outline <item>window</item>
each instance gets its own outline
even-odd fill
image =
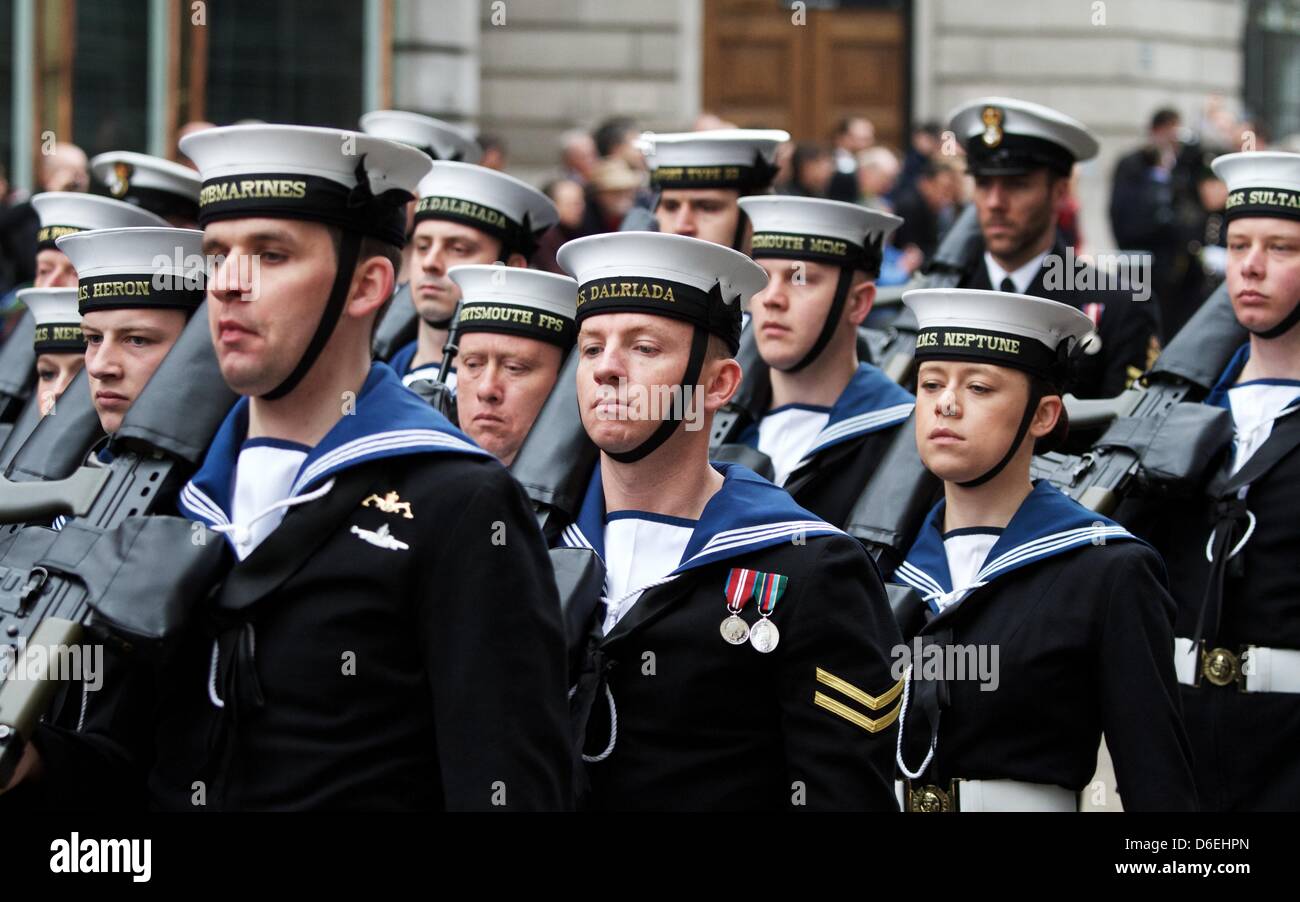
[[[1244,51],[1246,72],[1245,97],[1250,114],[1267,127],[1274,141],[1300,132],[1300,0],[1251,0]]]
[[[13,177],[13,152],[12,139],[15,132],[13,119],[14,111],[12,107],[13,88],[12,81],[14,59],[13,54],[13,26],[14,17],[13,0],[0,0],[0,166],[8,179]]]
[[[112,150],[148,151],[148,58],[150,18],[148,0],[115,0],[110,4],[80,1],[75,8],[75,52],[73,70],[73,139],[90,156]]]

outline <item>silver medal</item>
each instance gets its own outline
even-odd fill
[[[750,629],[743,619],[733,613],[721,623],[720,630],[722,637],[729,643],[735,645],[743,644],[750,637]]]
[[[771,652],[778,645],[780,637],[778,628],[768,618],[763,618],[754,624],[749,631],[749,640],[756,650],[761,653]]]

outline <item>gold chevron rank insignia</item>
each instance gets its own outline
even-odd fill
[[[362,501],[361,507],[368,507],[373,506],[382,512],[392,514],[401,513],[405,519],[414,519],[410,502],[401,501],[399,494],[395,491],[390,491],[382,497],[373,493]]]
[[[815,691],[813,704],[858,726],[870,733],[875,733],[887,729],[897,718],[901,709],[900,697],[903,690],[903,683],[901,679],[886,691],[878,696],[866,692],[846,681],[821,668],[816,668],[816,682],[837,693],[832,695],[819,690]],[[840,699],[847,699],[871,711],[879,711],[898,701],[888,713],[874,718],[847,704]]]

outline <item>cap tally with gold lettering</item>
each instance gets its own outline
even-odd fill
[[[531,256],[542,233],[558,222],[558,212],[553,202],[543,193],[517,178],[473,164],[452,162],[435,162],[428,174],[419,184],[419,198],[413,219],[417,224],[426,220],[448,220],[477,229],[502,242],[502,260],[514,253]]]
[[[564,244],[557,254],[557,262],[579,282],[576,319],[579,326],[586,318],[604,313],[637,312],[683,320],[723,339],[733,354],[739,346],[743,303],[766,286],[767,274],[748,256],[726,247],[690,237],[650,232],[620,232],[583,237]]]
[[[37,239],[37,250],[56,249],[56,240],[62,236],[88,230],[147,226],[168,227],[166,220],[146,210],[119,200],[78,192],[47,192],[32,196],[31,203],[41,221]]]
[[[35,325],[34,340],[35,351],[38,355],[50,353],[81,353],[85,351],[86,343],[81,328],[81,318],[77,303],[77,288],[30,288],[18,291],[17,297],[32,313]]]
[[[878,275],[882,259],[883,241],[904,222],[901,217],[855,204],[825,199],[774,195],[741,197],[739,204],[753,225],[752,258],[800,259],[863,270],[872,275]]]
[[[639,143],[651,172],[651,182],[654,189],[729,188],[745,193],[758,193],[770,188],[777,171],[775,159],[778,146],[790,139],[789,133],[779,130],[741,129],[719,129],[684,133],[642,133]]]
[[[81,314],[102,310],[133,309],[179,309],[190,315],[204,301],[206,281],[202,231],[165,228],[130,228],[84,232],[59,238],[59,247],[71,260],[78,273],[78,300]]]
[[[1212,161],[1211,166],[1216,176],[1224,181],[1228,192],[1224,217],[1227,222],[1246,217],[1300,219],[1300,153],[1273,151],[1254,151],[1220,156]]]
[[[397,110],[379,110],[364,114],[360,120],[360,128],[364,133],[416,147],[436,160],[478,163],[483,155],[481,146],[458,128],[444,121],[420,114]]]
[[[1074,164],[1095,157],[1099,149],[1098,140],[1084,124],[1064,114],[1043,105],[1004,97],[983,97],[964,104],[950,114],[950,127],[966,149],[968,169],[972,175],[1017,175],[1043,168],[1068,177]]]
[[[426,154],[408,145],[356,132],[303,126],[255,124],[213,128],[187,135],[180,140],[181,150],[198,166],[202,180],[199,221],[202,227],[217,221],[261,217],[315,221],[401,247],[405,242],[405,204],[414,198],[420,179],[428,172],[431,161]]]
[[[103,183],[112,197],[140,207],[163,217],[174,217],[197,222],[202,182],[198,173],[193,169],[163,158],[125,151],[113,151],[97,155],[90,162],[90,168],[96,179]]]
[[[904,292],[902,301],[917,317],[918,328],[915,358],[918,364],[930,360],[969,361],[1013,368],[1038,376],[1059,389],[1067,387],[1069,359],[1094,330],[1090,318],[1072,306],[1046,299],[987,290],[959,289],[926,289]]]
[[[474,264],[451,267],[446,275],[461,288],[462,299],[458,322],[458,333],[490,332],[525,337],[556,345],[566,351],[573,346],[576,332],[575,322],[577,282],[567,276],[516,267]]]

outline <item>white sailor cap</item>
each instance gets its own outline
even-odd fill
[[[775,195],[740,197],[739,205],[753,225],[752,258],[802,259],[862,269],[873,275],[878,274],[882,258],[884,240],[904,222],[900,217],[856,204],[824,199]]]
[[[17,291],[17,297],[32,313],[35,325],[34,342],[36,354],[55,353],[83,353],[86,345],[81,328],[81,316],[78,310],[77,289],[70,288],[30,288]]]
[[[94,311],[135,308],[178,309],[191,313],[204,301],[206,279],[202,231],[170,228],[129,228],[88,231],[60,238],[58,244],[77,270],[79,310],[83,314]]]
[[[558,264],[579,282],[576,319],[579,325],[587,317],[603,313],[640,312],[685,320],[722,338],[734,354],[739,345],[743,304],[767,285],[767,275],[757,263],[738,251],[695,238],[661,233],[628,231],[583,237],[564,244],[557,253]]]
[[[451,267],[447,274],[461,289],[462,299],[458,322],[458,333],[491,332],[522,336],[554,344],[565,350],[573,346],[576,332],[575,322],[577,282],[568,276],[516,267],[477,264]]]
[[[737,129],[720,129],[681,133],[642,133],[639,144],[651,171],[651,183],[657,189],[704,188],[733,188],[743,193],[754,193],[770,188],[777,171],[775,160],[777,147],[790,140],[790,134],[781,130]]]
[[[984,97],[964,103],[950,114],[950,128],[966,148],[969,171],[975,175],[1005,175],[1020,174],[1044,167],[1068,176],[1074,163],[1095,157],[1099,149],[1098,141],[1085,125],[1071,117],[1043,105],[1005,97]]]
[[[1210,163],[1213,171],[1226,185],[1228,192],[1224,217],[1226,221],[1246,217],[1268,217],[1300,219],[1300,153],[1273,151],[1256,151],[1219,156]]]
[[[395,110],[379,110],[364,114],[360,120],[360,129],[367,134],[395,141],[418,148],[435,160],[446,160],[470,163],[478,163],[482,156],[482,147],[461,130],[444,121],[417,113]]]
[[[1080,352],[1094,327],[1090,318],[1074,307],[1047,299],[988,290],[958,289],[925,289],[905,292],[901,300],[917,317],[918,329],[915,358],[918,363],[928,360],[961,360],[1011,367],[1039,376],[1063,389],[1069,377],[1069,361]]]
[[[431,219],[452,221],[475,228],[501,241],[503,245],[502,255],[507,258],[514,252],[530,257],[541,234],[558,222],[558,213],[554,203],[543,193],[517,178],[473,164],[440,161],[433,163],[432,168],[419,185],[419,197],[414,216],[415,223]]]
[[[399,247],[405,243],[405,204],[414,198],[420,179],[429,171],[430,157],[409,145],[352,131],[291,125],[251,124],[208,129],[182,137],[179,148],[198,166],[202,180],[199,221],[202,226],[221,220],[261,217],[315,221],[371,237]]]
[[[197,172],[190,168],[163,158],[125,151],[112,151],[95,156],[90,162],[90,168],[95,178],[105,185],[112,197],[131,203],[163,217],[171,216],[197,220],[202,182]]]
[[[38,250],[56,249],[56,238],[86,230],[129,227],[156,226],[165,227],[169,224],[160,217],[136,206],[109,198],[77,192],[48,192],[32,196],[31,203],[41,221],[38,236]]]

